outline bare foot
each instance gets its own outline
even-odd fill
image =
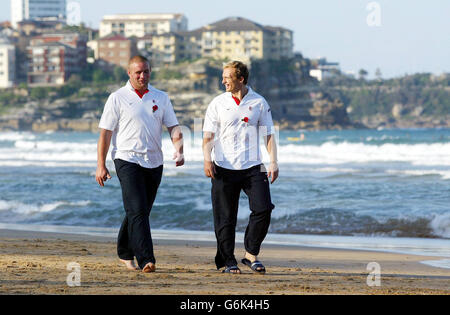
[[[156,266],[152,263],[148,263],[143,269],[142,271],[145,273],[151,273],[156,271]]]
[[[252,255],[247,252],[246,251],[244,258],[248,259],[251,263],[252,263],[258,260],[257,256]]]
[[[245,258],[249,260],[252,264],[256,261],[258,261],[258,257],[247,252],[245,254]],[[261,267],[257,267],[256,270],[257,271],[261,271],[265,269]]]
[[[237,269],[239,270],[231,270],[230,273],[235,274],[242,274],[241,270]]]
[[[120,261],[128,268],[126,269],[133,270],[138,270],[139,268],[135,265],[134,260],[124,260],[120,259]]]

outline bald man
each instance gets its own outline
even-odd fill
[[[96,181],[102,188],[111,176],[106,166],[106,157],[112,140],[112,150],[111,154],[121,186],[125,215],[118,235],[117,250],[120,259],[129,270],[141,270],[146,273],[154,272],[156,268],[156,261],[154,253],[150,227],[149,217],[161,179],[163,170],[162,135],[162,125],[167,126],[175,149],[174,159],[177,167],[184,166],[183,145],[182,134],[170,100],[166,93],[156,89],[149,84],[151,69],[148,59],[141,56],[135,56],[129,60],[128,71],[129,80],[125,86],[110,95],[107,101],[99,124],[100,134],[98,145],[98,164],[96,174]],[[134,264],[135,257],[139,267]]]

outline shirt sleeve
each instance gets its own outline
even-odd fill
[[[169,97],[167,96],[166,106],[165,109],[163,119],[163,124],[168,128],[175,127],[173,126],[179,125],[179,123],[177,119],[174,111],[173,106],[171,102]]]
[[[203,132],[206,132],[217,133],[219,124],[218,114],[216,108],[215,103],[214,101],[209,104],[205,117],[205,119],[203,128]]]
[[[111,94],[108,99],[105,105],[103,113],[99,123],[99,128],[111,131],[113,131],[117,128],[120,117],[120,111],[115,100],[115,98],[113,94]]]
[[[271,109],[268,103],[264,100],[262,103],[262,109],[260,117],[258,122],[259,128],[262,133],[263,136],[266,136],[275,134],[275,128],[274,128],[272,116]]]

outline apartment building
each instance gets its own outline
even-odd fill
[[[33,20],[52,17],[64,21],[66,20],[66,0],[11,0],[11,18],[12,26],[16,28],[18,22],[26,20]]]
[[[112,34],[105,37],[101,38],[97,40],[98,57],[101,65],[106,67],[119,66],[126,69],[128,65],[130,58],[137,54],[136,41],[134,38],[127,38],[121,35]]]
[[[17,30],[23,34],[27,36],[38,35],[38,34],[49,33],[63,30],[66,24],[62,21],[53,19],[45,19],[41,20],[27,20],[21,21],[17,23]]]
[[[156,65],[168,64],[180,61],[186,59],[194,59],[202,57],[207,57],[216,59],[233,60],[240,60],[249,63],[255,59],[269,59],[278,60],[284,58],[291,58],[294,56],[293,49],[293,31],[280,27],[264,26],[243,18],[235,17],[237,18],[228,18],[193,31],[177,32],[171,32],[153,35],[150,37],[145,38],[146,44],[139,45],[140,51],[150,57]]]
[[[0,88],[8,88],[14,86],[16,74],[15,69],[16,65],[15,54],[15,46],[11,44],[11,43],[5,36],[0,36]]]
[[[172,32],[159,35],[153,35],[152,38],[150,58],[151,58],[153,64],[157,66],[178,62],[184,60],[190,60],[199,58],[202,56],[201,51],[201,33],[195,32]]]
[[[277,60],[283,58],[293,58],[293,31],[280,27],[264,26],[244,18],[238,17],[230,17],[208,25],[196,31],[202,33],[201,45],[202,47],[202,56],[207,57],[211,57],[217,59],[238,60],[249,62],[253,59],[272,59]]]
[[[28,64],[28,76],[27,81],[31,86],[60,85],[66,83],[72,74],[80,73],[86,66],[87,53],[86,42],[86,37],[80,34],[67,32],[68,33],[51,33],[38,36],[32,38],[30,44],[27,48]]]
[[[106,15],[101,22],[100,27],[100,37],[104,37],[113,33],[128,37],[136,36],[137,37],[143,37],[146,35],[160,34],[174,32],[187,31],[188,27],[188,19],[182,14],[121,14],[117,15]]]

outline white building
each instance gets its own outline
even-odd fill
[[[128,37],[136,36],[137,37],[144,37],[145,35],[169,33],[170,32],[187,31],[188,27],[188,19],[182,14],[121,14],[117,15],[108,15],[104,16],[102,21],[101,21],[99,33],[100,37],[104,37],[112,33],[116,33],[123,36]]]
[[[13,87],[15,80],[15,46],[10,43],[8,39],[4,37],[0,37],[0,88],[6,88]]]
[[[13,27],[17,27],[17,23],[24,20],[31,20],[43,18],[55,18],[66,21],[66,0],[11,0],[11,22]]]
[[[314,64],[312,69],[310,71],[310,76],[316,78],[319,82],[322,81],[327,78],[333,77],[335,74],[340,72],[339,63],[333,62],[329,62],[324,58],[320,58],[316,60],[312,60],[313,64]]]

